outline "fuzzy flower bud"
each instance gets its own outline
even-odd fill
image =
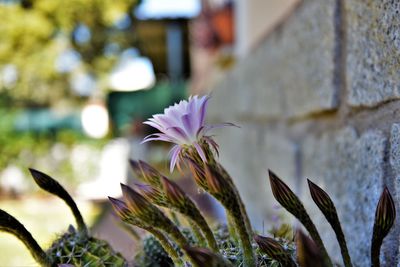
[[[389,190],[385,187],[380,197],[376,210],[375,217],[375,221],[373,229],[372,243],[371,248],[371,258],[372,266],[376,267],[380,266],[379,258],[380,250],[383,240],[387,235],[392,227],[396,216],[395,205]]]
[[[312,239],[309,238],[305,233],[300,230],[298,230],[296,234],[296,239],[295,237],[297,252],[297,259],[299,266],[306,266],[325,267],[326,265],[324,262],[323,257],[320,251],[317,246]]]
[[[188,197],[187,196],[179,186],[174,182],[165,177],[161,177],[161,181],[165,195],[165,196],[168,200],[170,202],[176,206],[181,206],[185,205],[185,203],[189,201]]]
[[[187,246],[183,248],[189,256],[192,258],[197,266],[228,267],[233,267],[233,265],[229,262],[219,255],[206,248],[192,247]]]
[[[138,177],[142,179],[149,184],[154,186],[156,187],[160,187],[160,179],[162,175],[160,172],[147,163],[143,161],[139,160],[139,161],[130,160],[130,165],[133,171],[137,176]]]
[[[67,191],[63,187],[62,185],[48,175],[44,173],[34,169],[30,168],[29,170],[36,184],[42,189],[52,194],[57,196],[63,200],[67,204],[71,210],[74,216],[79,229],[82,233],[87,234],[88,232],[87,227],[79,210],[75,202]]]
[[[277,261],[283,266],[291,267],[295,267],[296,265],[290,255],[282,246],[279,242],[272,238],[258,235],[255,235],[254,238],[260,249],[265,253],[271,258]]]
[[[151,185],[144,184],[140,184],[136,183],[136,188],[142,196],[152,203],[156,205],[162,206],[166,206],[164,193],[158,189]]]
[[[311,195],[313,200],[322,212],[329,223],[332,227],[335,233],[340,247],[343,260],[345,267],[349,267],[352,266],[351,259],[348,250],[346,242],[337,213],[336,209],[333,202],[327,193],[311,181],[307,179]]]

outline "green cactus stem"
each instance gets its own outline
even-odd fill
[[[113,251],[113,250],[106,241],[97,239],[83,234],[82,232],[78,231],[72,226],[70,226],[67,232],[63,233],[51,246],[47,251],[47,255],[51,260],[51,266],[57,266],[60,264],[71,264],[77,267],[87,266],[88,267],[127,267],[127,262],[120,254]]]
[[[311,181],[307,179],[311,195],[313,200],[324,215],[327,220],[333,229],[335,233],[340,247],[343,260],[345,267],[351,267],[352,265],[346,242],[337,213],[336,209],[333,202],[327,193]]]
[[[76,204],[72,198],[66,190],[55,180],[49,176],[37,170],[30,168],[29,170],[37,185],[44,190],[50,193],[55,195],[64,200],[71,210],[75,218],[78,228],[78,230],[87,235],[88,231],[87,227],[79,210]]]
[[[209,191],[225,208],[228,214],[233,220],[234,225],[237,233],[239,237],[240,244],[243,252],[244,262],[244,266],[249,267],[253,267],[256,263],[254,254],[250,238],[247,230],[245,224],[245,219],[241,211],[239,201],[237,200],[236,195],[229,182],[224,179],[219,171],[211,166],[204,164],[205,176],[207,183]]]
[[[249,237],[252,237],[253,233],[252,234],[252,229],[248,214],[239,192],[237,188],[234,183],[233,179],[223,167],[222,165],[218,163],[215,157],[215,153],[218,157],[218,146],[211,138],[207,137],[203,137],[200,143],[200,145],[204,152],[207,160],[206,161],[208,165],[214,167],[212,168],[218,169],[221,175],[228,183],[231,187],[234,192],[236,197],[239,204],[240,210],[244,219],[245,226],[247,230]],[[189,147],[183,157],[184,158],[189,158],[201,168],[203,162],[196,149],[192,147]]]
[[[203,216],[199,210],[196,205],[182,189],[174,182],[165,177],[161,177],[161,181],[165,195],[165,198],[171,206],[175,208],[179,212],[187,216],[191,222],[191,224],[195,224],[201,230],[204,235],[211,250],[215,252],[219,252],[217,243],[211,229]]]
[[[50,267],[51,265],[49,259],[46,254],[36,241],[32,236],[30,232],[15,218],[6,212],[0,209],[0,231],[4,231],[13,235],[22,241],[26,247],[27,247],[35,261],[44,266]]]

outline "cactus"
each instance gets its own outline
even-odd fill
[[[198,187],[208,193],[223,205],[227,214],[228,224],[212,228],[193,200],[174,182],[144,161],[129,161],[133,171],[143,183],[131,187],[121,183],[122,199],[109,198],[112,208],[128,229],[132,226],[141,228],[149,233],[143,239],[143,246],[135,258],[134,266],[141,267],[184,266],[237,267],[278,267],[313,266],[330,267],[337,264],[332,262],[316,227],[299,198],[293,192],[277,175],[269,171],[270,183],[273,195],[282,206],[302,223],[309,236],[297,229],[294,239],[286,225],[274,231],[270,237],[260,235],[253,231],[244,205],[232,178],[218,161],[218,146],[212,138],[206,134],[213,126],[203,124],[208,97],[194,97],[165,110],[165,114],[155,115],[145,123],[162,132],[146,137],[144,141],[160,140],[175,143],[171,151],[170,171],[176,166],[182,171],[186,168],[191,174]],[[76,220],[77,228],[71,227],[54,242],[48,250],[44,251],[37,243],[30,233],[13,217],[0,209],[0,230],[13,234],[23,241],[37,262],[43,266],[129,266],[128,262],[104,241],[91,237],[77,206],[70,196],[59,183],[44,173],[31,169],[35,182],[43,189],[63,199],[70,208]],[[373,267],[380,266],[379,258],[382,242],[392,228],[396,215],[395,206],[389,191],[385,186],[376,209],[371,248],[371,261]],[[335,232],[345,267],[351,267],[352,263],[350,255],[335,206],[328,194],[308,179],[311,197]],[[222,126],[232,126],[232,124],[222,124]],[[185,222],[190,228],[184,228]]]

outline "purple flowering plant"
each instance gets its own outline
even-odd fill
[[[221,203],[225,209],[227,217],[227,226],[212,227],[197,205],[185,192],[181,187],[144,161],[130,161],[133,172],[142,183],[136,183],[134,187],[122,184],[123,199],[108,198],[112,207],[127,229],[132,232],[131,226],[139,227],[151,234],[143,239],[143,250],[138,253],[133,264],[117,253],[104,241],[93,238],[85,224],[74,201],[61,185],[49,176],[36,170],[30,169],[35,181],[42,189],[63,199],[70,208],[76,219],[77,229],[71,228],[51,245],[49,250],[43,250],[20,222],[5,211],[0,210],[0,230],[13,234],[27,246],[36,261],[43,266],[114,266],[122,267],[129,266],[195,266],[226,267],[233,266],[254,267],[269,266],[273,267],[284,266],[333,266],[338,264],[332,262],[317,229],[300,200],[286,184],[273,172],[269,171],[270,183],[273,195],[280,205],[297,218],[307,231],[309,236],[298,229],[294,235],[278,235],[279,231],[271,232],[273,236],[269,237],[258,235],[253,229],[238,190],[229,174],[218,161],[218,146],[210,133],[213,128],[236,125],[229,123],[207,125],[205,121],[209,96],[193,96],[165,109],[163,114],[157,114],[143,122],[159,131],[144,138],[143,142],[156,141],[168,142],[173,144],[170,154],[170,172],[176,167],[187,167],[197,185]],[[389,190],[385,188],[377,205],[371,243],[371,262],[373,267],[379,266],[380,251],[383,240],[391,230],[396,216],[395,206]],[[313,200],[335,232],[345,267],[353,266],[335,206],[328,194],[308,179],[308,186]],[[182,221],[186,221],[187,227],[183,227]]]
[[[210,97],[206,95],[201,97],[197,96],[191,96],[188,101],[183,100],[165,109],[163,114],[156,114],[151,118],[144,122],[144,123],[156,129],[161,132],[146,136],[142,142],[155,141],[163,141],[173,143],[175,144],[170,151],[171,156],[170,167],[171,173],[174,169],[175,165],[179,162],[182,151],[192,147],[196,150],[203,162],[207,162],[206,155],[206,151],[204,151],[204,143],[213,147],[218,154],[218,146],[211,136],[207,135],[211,129],[226,126],[235,126],[231,123],[225,123],[213,125],[209,125],[205,124],[205,119],[208,102]]]

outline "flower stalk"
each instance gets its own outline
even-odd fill
[[[182,249],[184,247],[190,245],[188,241],[183,235],[174,223],[167,217],[155,206],[148,201],[141,195],[127,185],[121,184],[121,187],[124,199],[129,211],[134,216],[138,217],[142,222],[146,222],[147,225],[151,225],[155,228],[159,229],[169,235],[172,239]],[[197,266],[190,256],[186,254],[189,261],[195,266]]]
[[[120,217],[122,221],[126,223],[143,229],[147,231],[157,238],[161,245],[168,254],[176,266],[183,266],[183,263],[175,249],[165,236],[158,230],[142,221],[137,217],[132,214],[131,213],[127,205],[123,201],[110,197],[109,198],[110,202],[116,214]]]
[[[225,208],[228,214],[233,221],[236,232],[238,235],[241,247],[243,252],[244,262],[244,266],[248,267],[252,267],[256,265],[254,253],[252,247],[251,240],[245,225],[245,219],[241,211],[240,206],[235,193],[228,181],[223,178],[218,170],[206,164],[204,165],[205,173],[204,173],[208,187],[208,192],[220,202]]]
[[[13,235],[23,242],[30,252],[32,256],[35,260],[37,262],[42,266],[51,267],[50,261],[46,254],[36,241],[32,236],[30,232],[15,218],[6,212],[0,209],[0,231],[4,231]]]
[[[190,225],[200,244],[204,242],[204,238],[206,239],[209,246],[215,253],[219,251],[217,243],[210,227],[196,205],[178,185],[161,174],[148,164],[144,162],[140,162],[136,163],[131,160],[131,165],[133,165],[136,170],[140,169],[145,181],[151,183],[150,185],[137,184],[137,188],[141,195],[145,197],[149,201],[159,206],[169,208],[182,214],[188,218]],[[201,232],[198,231],[199,228]]]
[[[311,195],[313,200],[321,211],[333,229],[334,231],[340,247],[343,260],[345,267],[351,267],[352,265],[346,242],[339,219],[337,213],[336,209],[333,202],[327,193],[311,181],[307,179]]]
[[[269,175],[272,192],[275,198],[284,208],[298,219],[302,223],[309,233],[315,242],[322,254],[324,259],[327,266],[333,266],[326,249],[318,232],[314,224],[309,216],[300,200],[298,198],[284,182],[275,174],[269,169]]]
[[[29,170],[36,184],[42,189],[61,198],[70,208],[75,218],[79,231],[86,235],[88,234],[88,230],[86,225],[80,212],[75,202],[67,191],[55,180],[46,174],[34,169],[30,168]]]

